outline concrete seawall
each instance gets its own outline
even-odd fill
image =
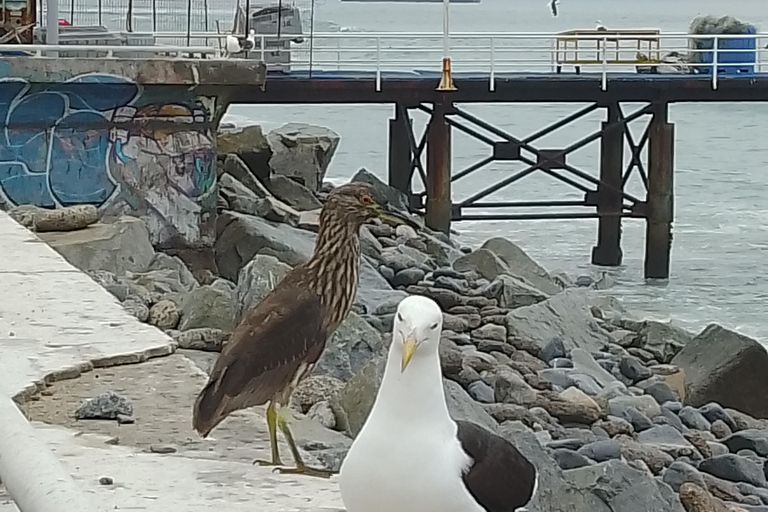
[[[0,211],[0,393],[12,396],[27,409],[37,403],[46,384],[60,385],[99,377],[110,379],[110,373],[143,382],[150,399],[158,400],[168,386],[175,386],[175,392],[193,396],[206,377],[189,359],[175,353],[174,342],[161,331],[140,322],[126,312],[106,290],[64,260],[56,252]],[[163,512],[169,510],[212,510],[251,511],[257,509],[276,511],[341,510],[336,482],[271,474],[269,469],[251,465],[252,458],[266,456],[266,427],[260,411],[246,411],[232,422],[232,430],[222,429],[218,436],[234,442],[216,449],[216,444],[192,439],[190,424],[191,402],[176,404],[176,411],[147,403],[144,425],[160,419],[187,435],[189,448],[180,448],[177,454],[159,454],[130,443],[131,434],[125,427],[114,437],[88,432],[97,422],[83,421],[69,428],[33,422],[38,438],[48,446],[100,510],[127,509]],[[16,508],[0,484],[0,512],[16,512]],[[154,441],[169,442],[169,434],[156,431]],[[115,484],[101,485],[98,480],[105,475],[113,479]],[[178,374],[167,374],[175,368]]]
[[[198,248],[212,245],[215,234],[217,176],[216,168],[215,133],[220,119],[229,104],[229,94],[239,87],[263,87],[265,80],[265,65],[254,61],[220,60],[65,58],[60,59],[16,57],[0,59],[0,195],[0,201],[15,206],[28,204],[48,208],[82,204],[93,204],[106,216],[128,212],[146,220],[156,246],[164,248]]]

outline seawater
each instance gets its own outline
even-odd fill
[[[608,271],[616,284],[606,292],[619,297],[636,315],[671,320],[695,332],[712,321],[768,342],[768,257],[768,103],[691,103],[672,105],[669,119],[676,125],[675,214],[671,277],[666,286],[648,284],[643,281],[644,221],[625,219],[623,239],[624,265]],[[594,27],[597,20],[609,28],[658,28],[665,31],[686,32],[690,21],[699,14],[731,15],[756,25],[761,32],[768,32],[768,5],[765,0],[742,0],[726,3],[714,0],[560,0],[560,17],[552,18],[545,0],[484,0],[479,4],[452,4],[452,31],[534,31],[551,32]],[[391,105],[274,106],[254,105],[232,107],[224,120],[241,124],[260,124],[267,130],[288,122],[302,122],[326,126],[341,134],[341,144],[328,172],[328,179],[342,182],[363,166],[385,179],[387,156],[387,121],[392,115]],[[561,269],[574,276],[585,274],[597,275],[607,270],[589,265],[591,248],[596,240],[597,220],[573,220],[565,221],[505,221],[463,222],[454,224],[462,242],[473,247],[492,236],[506,236],[520,245],[536,260],[550,270]],[[316,6],[316,26],[319,31],[334,27],[356,31],[442,31],[441,4],[358,3],[318,0]],[[464,105],[465,109],[519,137],[529,134],[581,108],[583,104]],[[581,199],[583,194],[537,172],[510,187],[501,190],[486,200]],[[455,200],[461,200],[515,171],[512,163],[496,163],[454,184]],[[597,113],[537,141],[536,147],[564,147],[598,129],[604,115]],[[453,167],[456,172],[489,155],[488,147],[454,131]],[[593,143],[569,157],[571,164],[597,174],[599,147]],[[629,184],[629,192],[642,197],[643,188],[636,175]],[[416,129],[424,127],[424,120],[416,115]],[[634,124],[636,142],[643,127]]]

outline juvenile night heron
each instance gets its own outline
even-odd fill
[[[385,370],[372,410],[344,460],[339,477],[340,492],[347,512],[511,512],[522,509],[535,495],[538,479],[535,466],[507,440],[477,424],[467,421],[454,421],[449,414],[445,398],[439,354],[442,312],[432,299],[411,295],[400,302],[394,322],[393,335]]]
[[[231,412],[268,403],[266,412],[271,446],[271,461],[257,461],[261,465],[282,466],[277,443],[277,429],[282,430],[296,463],[296,468],[275,468],[282,473],[301,473],[316,476],[329,476],[331,471],[307,467],[302,460],[288,425],[287,415],[279,408],[287,404],[293,390],[300,381],[310,373],[323,352],[326,342],[349,313],[357,290],[360,259],[359,229],[366,220],[377,217],[399,224],[407,221],[385,210],[372,187],[365,183],[355,182],[338,187],[329,194],[319,216],[319,226],[314,252],[310,259],[291,270],[277,286],[245,314],[216,361],[208,382],[197,398],[193,413],[193,427],[205,437]]]

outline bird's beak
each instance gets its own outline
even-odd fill
[[[389,206],[390,205],[382,206],[377,204],[373,209],[377,217],[378,217],[384,221],[396,225],[409,225],[418,229],[418,224],[399,213]]]
[[[417,346],[416,341],[413,335],[409,335],[406,339],[403,348],[403,354],[401,368],[401,373],[405,371],[412,358],[415,353]]]

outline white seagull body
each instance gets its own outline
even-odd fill
[[[234,54],[240,53],[244,51],[253,49],[255,46],[255,30],[251,29],[247,37],[242,38],[229,34],[226,36],[225,47],[225,53],[227,57],[229,57]]]
[[[419,296],[412,296],[401,301],[395,321],[392,342],[382,383],[369,417],[353,443],[342,465],[339,478],[340,490],[347,512],[511,512],[527,503],[535,492],[536,473],[531,464],[507,441],[470,422],[456,422],[450,417],[445,398],[438,350],[443,314],[433,300]]]

